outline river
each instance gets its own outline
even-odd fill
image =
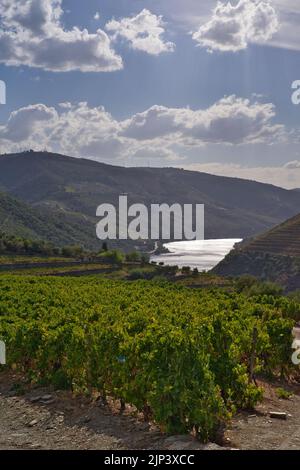
[[[217,265],[233,248],[235,244],[241,242],[243,239],[216,239],[214,240],[201,240],[177,242],[168,243],[164,245],[170,252],[165,254],[151,256],[151,261],[162,262],[166,265],[183,267],[184,266],[188,266],[193,269],[197,267],[199,271],[208,271]]]

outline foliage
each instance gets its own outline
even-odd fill
[[[123,263],[125,260],[125,256],[123,252],[119,250],[111,250],[109,251],[105,251],[101,253],[100,252],[99,258],[105,259],[108,262],[119,265]]]
[[[283,288],[276,283],[268,281],[261,281],[253,276],[249,275],[244,275],[239,277],[235,281],[235,286],[237,291],[241,293],[241,292],[246,294],[250,296],[265,295],[281,296],[283,293]]]
[[[129,274],[128,279],[132,281],[141,280],[148,280],[152,279],[155,275],[155,271],[151,271],[147,269],[134,269],[136,270],[131,270]]]
[[[285,399],[285,400],[290,398],[293,394],[290,392],[280,387],[276,389],[276,395],[281,399]]]
[[[85,252],[84,251],[82,247],[77,245],[72,246],[64,247],[63,247],[61,251],[62,256],[69,257],[79,258],[80,257],[84,257]]]
[[[283,293],[283,288],[279,285],[275,283],[271,282],[256,282],[258,283],[252,285],[248,292],[248,295],[262,295],[277,296],[281,296]]]
[[[41,240],[31,240],[6,234],[7,233],[0,232],[0,254],[11,255],[9,254],[18,255],[34,255],[50,257],[53,256],[58,256],[74,258],[82,257],[91,255],[91,253],[86,251],[81,247],[76,245],[72,246],[68,246],[61,248],[56,247],[52,243]]]
[[[191,268],[189,266],[185,266],[181,268],[181,270],[182,274],[187,275],[189,275],[191,271]]]
[[[135,251],[132,252],[127,254],[126,255],[126,261],[129,262],[137,263],[141,261],[141,256],[139,252]]]
[[[70,278],[45,278],[14,276],[2,276],[0,280],[0,338],[6,341],[9,365],[20,368],[30,380],[47,382],[62,388],[71,387],[74,392],[89,392],[96,388],[104,395],[109,395],[136,406],[138,410],[153,418],[166,431],[175,433],[194,431],[205,440],[213,437],[220,425],[238,408],[254,406],[261,397],[261,390],[252,383],[249,377],[254,328],[258,331],[255,349],[255,372],[266,371],[274,374],[293,366],[290,360],[293,321],[288,316],[297,307],[290,299],[265,295],[250,297],[241,294],[214,289],[208,290],[192,290],[162,282],[131,282],[107,280],[94,277]]]
[[[248,274],[240,276],[236,279],[235,284],[236,290],[239,292],[243,292],[249,289],[258,282],[256,277],[251,275],[246,275]]]

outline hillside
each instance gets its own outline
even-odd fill
[[[117,203],[120,194],[128,193],[129,203],[143,203],[149,206],[152,203],[204,203],[206,208],[206,238],[245,238],[261,233],[297,213],[300,205],[300,193],[296,191],[289,191],[270,185],[234,178],[220,177],[198,172],[194,172],[173,168],[126,168],[107,165],[93,161],[68,157],[54,154],[34,152],[27,152],[20,154],[6,155],[0,156],[0,189],[9,193],[43,212],[53,216],[58,214],[68,224],[80,228],[81,234],[76,230],[76,238],[81,238],[82,244],[95,246],[95,214],[97,206],[102,203]],[[64,228],[65,237],[70,235]]]
[[[0,232],[15,236],[33,240],[49,241],[58,246],[64,246],[74,244],[89,244],[89,240],[81,223],[76,217],[71,214],[66,215],[59,211],[55,211],[48,208],[34,207],[15,198],[6,193],[0,192]]]
[[[243,247],[249,251],[260,252],[265,252],[282,255],[287,255],[295,257],[300,257],[300,213],[294,217],[275,227],[266,233],[259,236],[245,244]]]
[[[292,290],[300,288],[300,214],[299,214],[265,233],[249,241],[243,243],[236,247],[213,271],[217,274],[225,276],[236,276],[246,274],[250,274],[260,278],[266,279],[278,282],[285,286],[288,290]]]

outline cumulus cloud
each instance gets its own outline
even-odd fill
[[[169,108],[161,106],[154,106],[125,120],[117,120],[102,107],[89,107],[86,101],[75,105],[68,102],[62,103],[56,108],[46,106],[42,104],[31,105],[12,112],[6,123],[0,127],[0,141],[1,151],[11,152],[32,148],[38,150],[46,148],[51,151],[106,161],[120,160],[121,163],[129,159],[142,162],[155,161],[175,161],[185,157],[191,149],[197,149],[209,144],[220,145],[234,145],[264,143],[269,144],[283,141],[288,133],[283,126],[272,123],[275,113],[274,105],[268,104],[252,103],[248,100],[231,96],[222,99],[207,109],[201,110],[193,110],[185,108]]]
[[[270,40],[279,29],[279,19],[276,11],[269,1],[251,0],[239,0],[235,6],[230,3],[219,2],[213,11],[211,19],[200,27],[193,35],[193,39],[201,46],[206,48],[210,51],[234,51],[239,51],[247,48],[248,44],[255,42],[261,43]]]
[[[34,138],[38,129],[57,118],[57,113],[54,108],[50,108],[42,104],[28,106],[11,113],[6,126],[0,128],[0,138],[15,143],[26,141]]]
[[[127,137],[139,140],[149,140],[157,138],[177,136],[177,140],[192,145],[203,143],[224,143],[231,144],[254,143],[269,141],[282,137],[284,132],[283,126],[273,124],[272,120],[275,115],[275,110],[273,104],[264,104],[256,102],[251,104],[249,100],[238,98],[234,95],[224,98],[205,110],[193,110],[186,108],[169,108],[161,106],[154,106],[144,112],[135,115],[125,123],[123,134]]]
[[[110,39],[104,30],[98,29],[94,34],[85,29],[74,28],[67,31],[63,26],[61,20],[63,13],[62,0],[0,0],[0,63],[15,66],[22,66],[27,65],[33,67],[42,68],[47,71],[62,72],[77,70],[84,72],[109,72],[119,70],[123,67],[122,58],[114,51]]]
[[[175,47],[174,43],[165,40],[164,35],[165,31],[162,16],[158,16],[152,13],[148,10],[144,9],[137,16],[124,18],[118,21],[114,19],[107,23],[105,29],[112,34],[114,39],[121,38],[126,40],[130,45],[132,49],[142,51],[152,55],[158,55],[165,52],[170,52],[174,51]]]

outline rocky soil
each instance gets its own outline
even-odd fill
[[[1,373],[0,378],[0,450],[28,450],[36,449],[69,450],[132,450],[145,449],[149,450],[162,449],[215,449],[216,445],[203,446],[191,436],[178,436],[172,437],[164,435],[158,428],[151,424],[144,422],[141,417],[135,413],[133,408],[127,407],[124,413],[120,413],[119,404],[110,402],[106,406],[99,400],[82,397],[74,397],[68,392],[54,391],[50,389],[25,387],[19,377]]]
[[[274,385],[264,384],[266,391],[264,402],[253,411],[239,413],[225,432],[222,448],[215,444],[203,445],[190,436],[166,436],[155,426],[146,422],[128,406],[124,413],[120,413],[119,403],[110,402],[107,406],[95,398],[74,397],[68,392],[54,391],[48,388],[33,388],[25,385],[20,378],[11,374],[0,373],[0,450],[30,449],[107,450],[134,450],[138,449],[157,450],[209,450],[234,448],[239,449],[281,449],[300,450],[300,401],[299,386],[293,387],[293,395],[288,399],[279,399],[276,394]],[[286,419],[270,419],[270,412],[286,412]]]
[[[300,450],[300,385],[295,385],[292,387],[286,387],[293,394],[287,399],[279,399],[276,393],[276,389],[284,387],[281,383],[270,385],[264,382],[265,394],[264,402],[256,407],[255,412],[241,413],[236,416],[226,433],[226,436],[234,447],[246,450]],[[270,412],[277,412],[285,413],[286,419],[276,419],[270,417]]]

